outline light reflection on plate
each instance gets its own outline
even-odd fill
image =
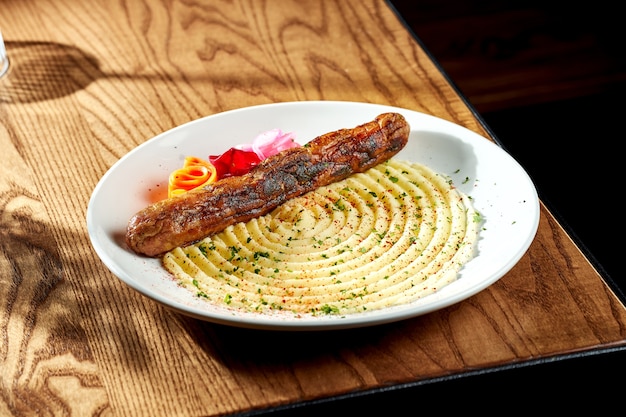
[[[429,115],[401,108],[365,103],[314,101],[282,103],[250,107],[217,114],[190,122],[160,134],[131,151],[110,168],[94,189],[87,211],[87,227],[92,244],[97,254],[110,271],[125,283],[142,294],[185,315],[212,322],[249,328],[293,330],[316,330],[360,327],[396,321],[428,313],[446,307],[470,297],[497,281],[515,265],[524,254],[534,238],[539,223],[539,202],[535,188],[526,172],[513,158],[494,143],[463,127]],[[458,188],[472,197],[473,204],[485,220],[476,257],[463,267],[459,279],[435,293],[407,305],[345,316],[294,317],[290,315],[234,312],[199,299],[186,289],[179,287],[161,265],[160,260],[136,256],[123,242],[126,225],[132,215],[152,202],[156,195],[166,193],[168,173],[181,166],[187,155],[205,156],[220,153],[237,144],[248,143],[261,132],[276,128],[295,133],[300,144],[322,134],[342,128],[350,128],[374,119],[378,114],[390,111],[402,113],[411,126],[410,142],[395,158],[422,163],[443,174],[450,176]]]

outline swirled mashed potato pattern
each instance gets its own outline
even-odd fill
[[[480,223],[469,198],[454,187],[449,179],[420,164],[397,161],[393,159],[366,172],[290,200],[269,214],[247,222],[234,225],[220,233],[188,247],[175,249],[163,256],[164,265],[182,285],[210,301],[249,311],[288,311],[298,314],[338,313],[345,314],[368,311],[411,302],[434,292],[456,279],[462,266],[474,256]]]

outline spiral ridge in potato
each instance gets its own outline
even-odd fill
[[[288,201],[269,214],[244,223],[239,223],[194,245],[174,249],[163,257],[164,266],[180,284],[212,303],[246,311],[269,312],[283,311],[298,314],[347,314],[370,311],[411,302],[434,292],[457,279],[460,270],[475,254],[480,224],[479,215],[472,206],[470,198],[455,188],[450,179],[421,164],[392,160],[368,170]]]

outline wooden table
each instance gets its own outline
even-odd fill
[[[0,80],[0,208],[0,415],[125,415],[210,416],[277,409],[313,409],[315,402],[356,396],[355,405],[364,404],[384,392],[427,383],[444,388],[457,376],[626,346],[626,310],[623,303],[543,205],[538,233],[528,252],[514,268],[494,285],[461,303],[424,316],[392,324],[352,330],[321,332],[268,332],[227,327],[184,317],[131,290],[103,266],[90,244],[85,222],[86,205],[99,178],[122,156],[151,137],[185,122],[231,109],[274,102],[312,100],[341,100],[387,104],[428,113],[461,125],[490,138],[487,129],[384,0],[186,1],[2,0],[0,25],[11,61],[10,75]]]

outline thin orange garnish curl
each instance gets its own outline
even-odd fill
[[[172,172],[169,177],[168,186],[168,198],[179,195],[196,188],[215,182],[217,179],[217,172],[215,166],[209,162],[193,156],[189,156],[185,158],[183,167]]]

